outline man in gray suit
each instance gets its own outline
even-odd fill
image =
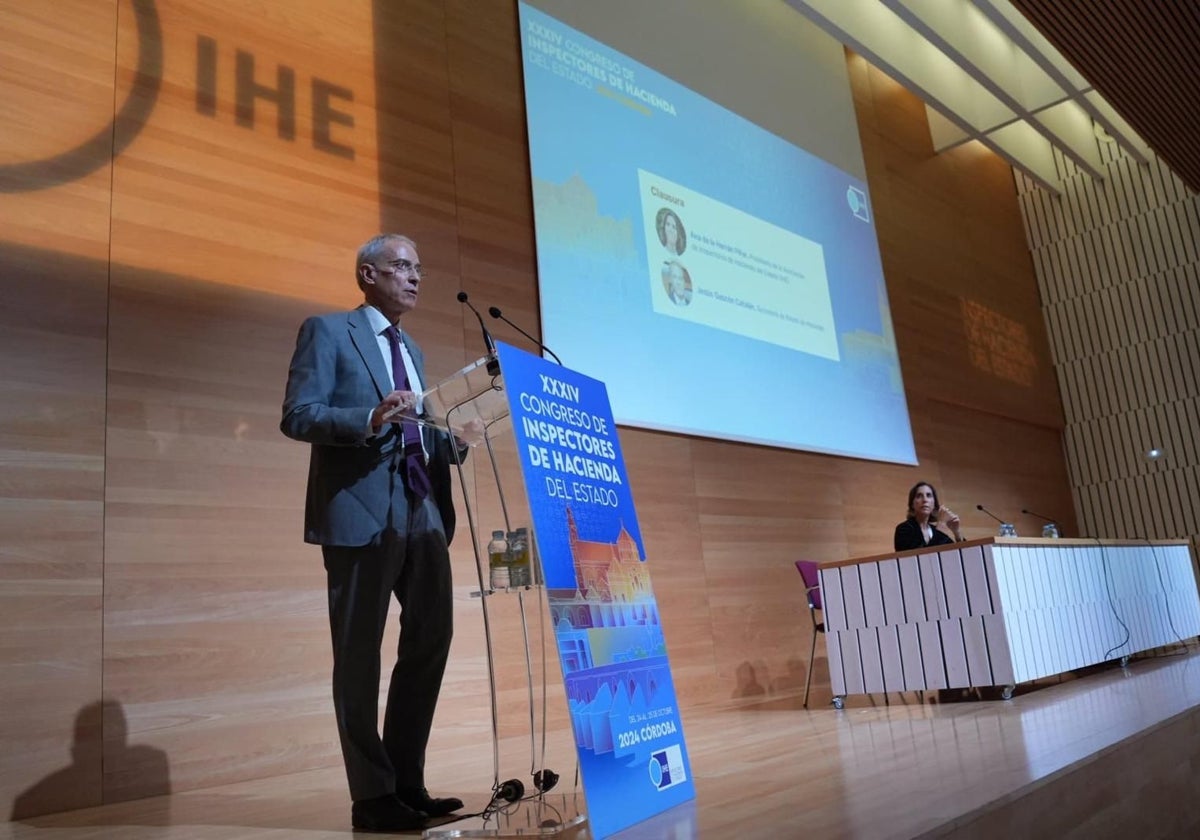
[[[399,327],[401,318],[416,306],[422,271],[414,241],[392,233],[370,239],[357,253],[356,274],[365,304],[352,311],[310,317],[301,326],[289,372],[280,430],[288,437],[311,444],[305,518],[305,542],[321,545],[326,571],[334,659],[333,692],[336,717],[353,805],[351,822],[356,830],[401,831],[422,827],[428,817],[443,816],[463,807],[460,799],[431,797],[424,786],[425,752],[452,636],[452,590],[448,546],[455,524],[449,462],[465,454],[448,434],[404,420],[419,410],[418,397],[425,381],[422,352]],[[394,594],[401,607],[400,643],[389,686],[382,738],[377,723],[381,646],[390,599]]]

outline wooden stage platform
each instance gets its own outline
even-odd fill
[[[1117,837],[1200,837],[1200,651],[1177,649],[1182,654],[1134,660],[1126,671],[1113,666],[1079,678],[1019,691],[1014,700],[920,704],[914,695],[851,699],[845,710],[799,708],[799,699],[790,697],[719,710],[685,711],[684,719],[697,791],[695,803],[618,835],[621,840],[712,838]],[[21,840],[260,840],[345,838],[352,835],[342,770],[332,768],[1,824],[0,837]],[[486,797],[463,788],[462,779],[490,778],[490,748],[431,756],[429,781],[436,794],[461,794],[469,807],[481,808]],[[571,794],[572,760],[560,754],[551,765],[562,774],[561,792]]]

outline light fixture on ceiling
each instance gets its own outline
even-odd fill
[[[1152,154],[1146,143],[1009,0],[787,0],[788,5],[926,102],[933,151],[942,152],[976,140],[1052,193],[1061,193],[1064,184],[1059,154],[1082,173],[1100,181],[1108,175],[1108,142],[1116,143],[1130,159],[1148,165]]]

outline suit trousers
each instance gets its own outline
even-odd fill
[[[414,499],[410,494],[406,522],[383,531],[367,545],[354,547],[323,546],[333,650],[333,697],[340,740],[352,799],[356,801],[391,794],[399,787],[424,787],[425,754],[451,642],[453,613],[451,573],[448,549],[440,514],[432,498]],[[396,660],[392,669],[381,738],[378,723],[381,650],[390,602],[393,595],[400,604],[400,634]]]

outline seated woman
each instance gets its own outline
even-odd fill
[[[910,489],[908,496],[908,514],[906,520],[896,526],[894,538],[894,549],[900,551],[952,543],[964,539],[961,534],[959,517],[950,510],[940,505],[935,488],[927,482],[919,482]]]

